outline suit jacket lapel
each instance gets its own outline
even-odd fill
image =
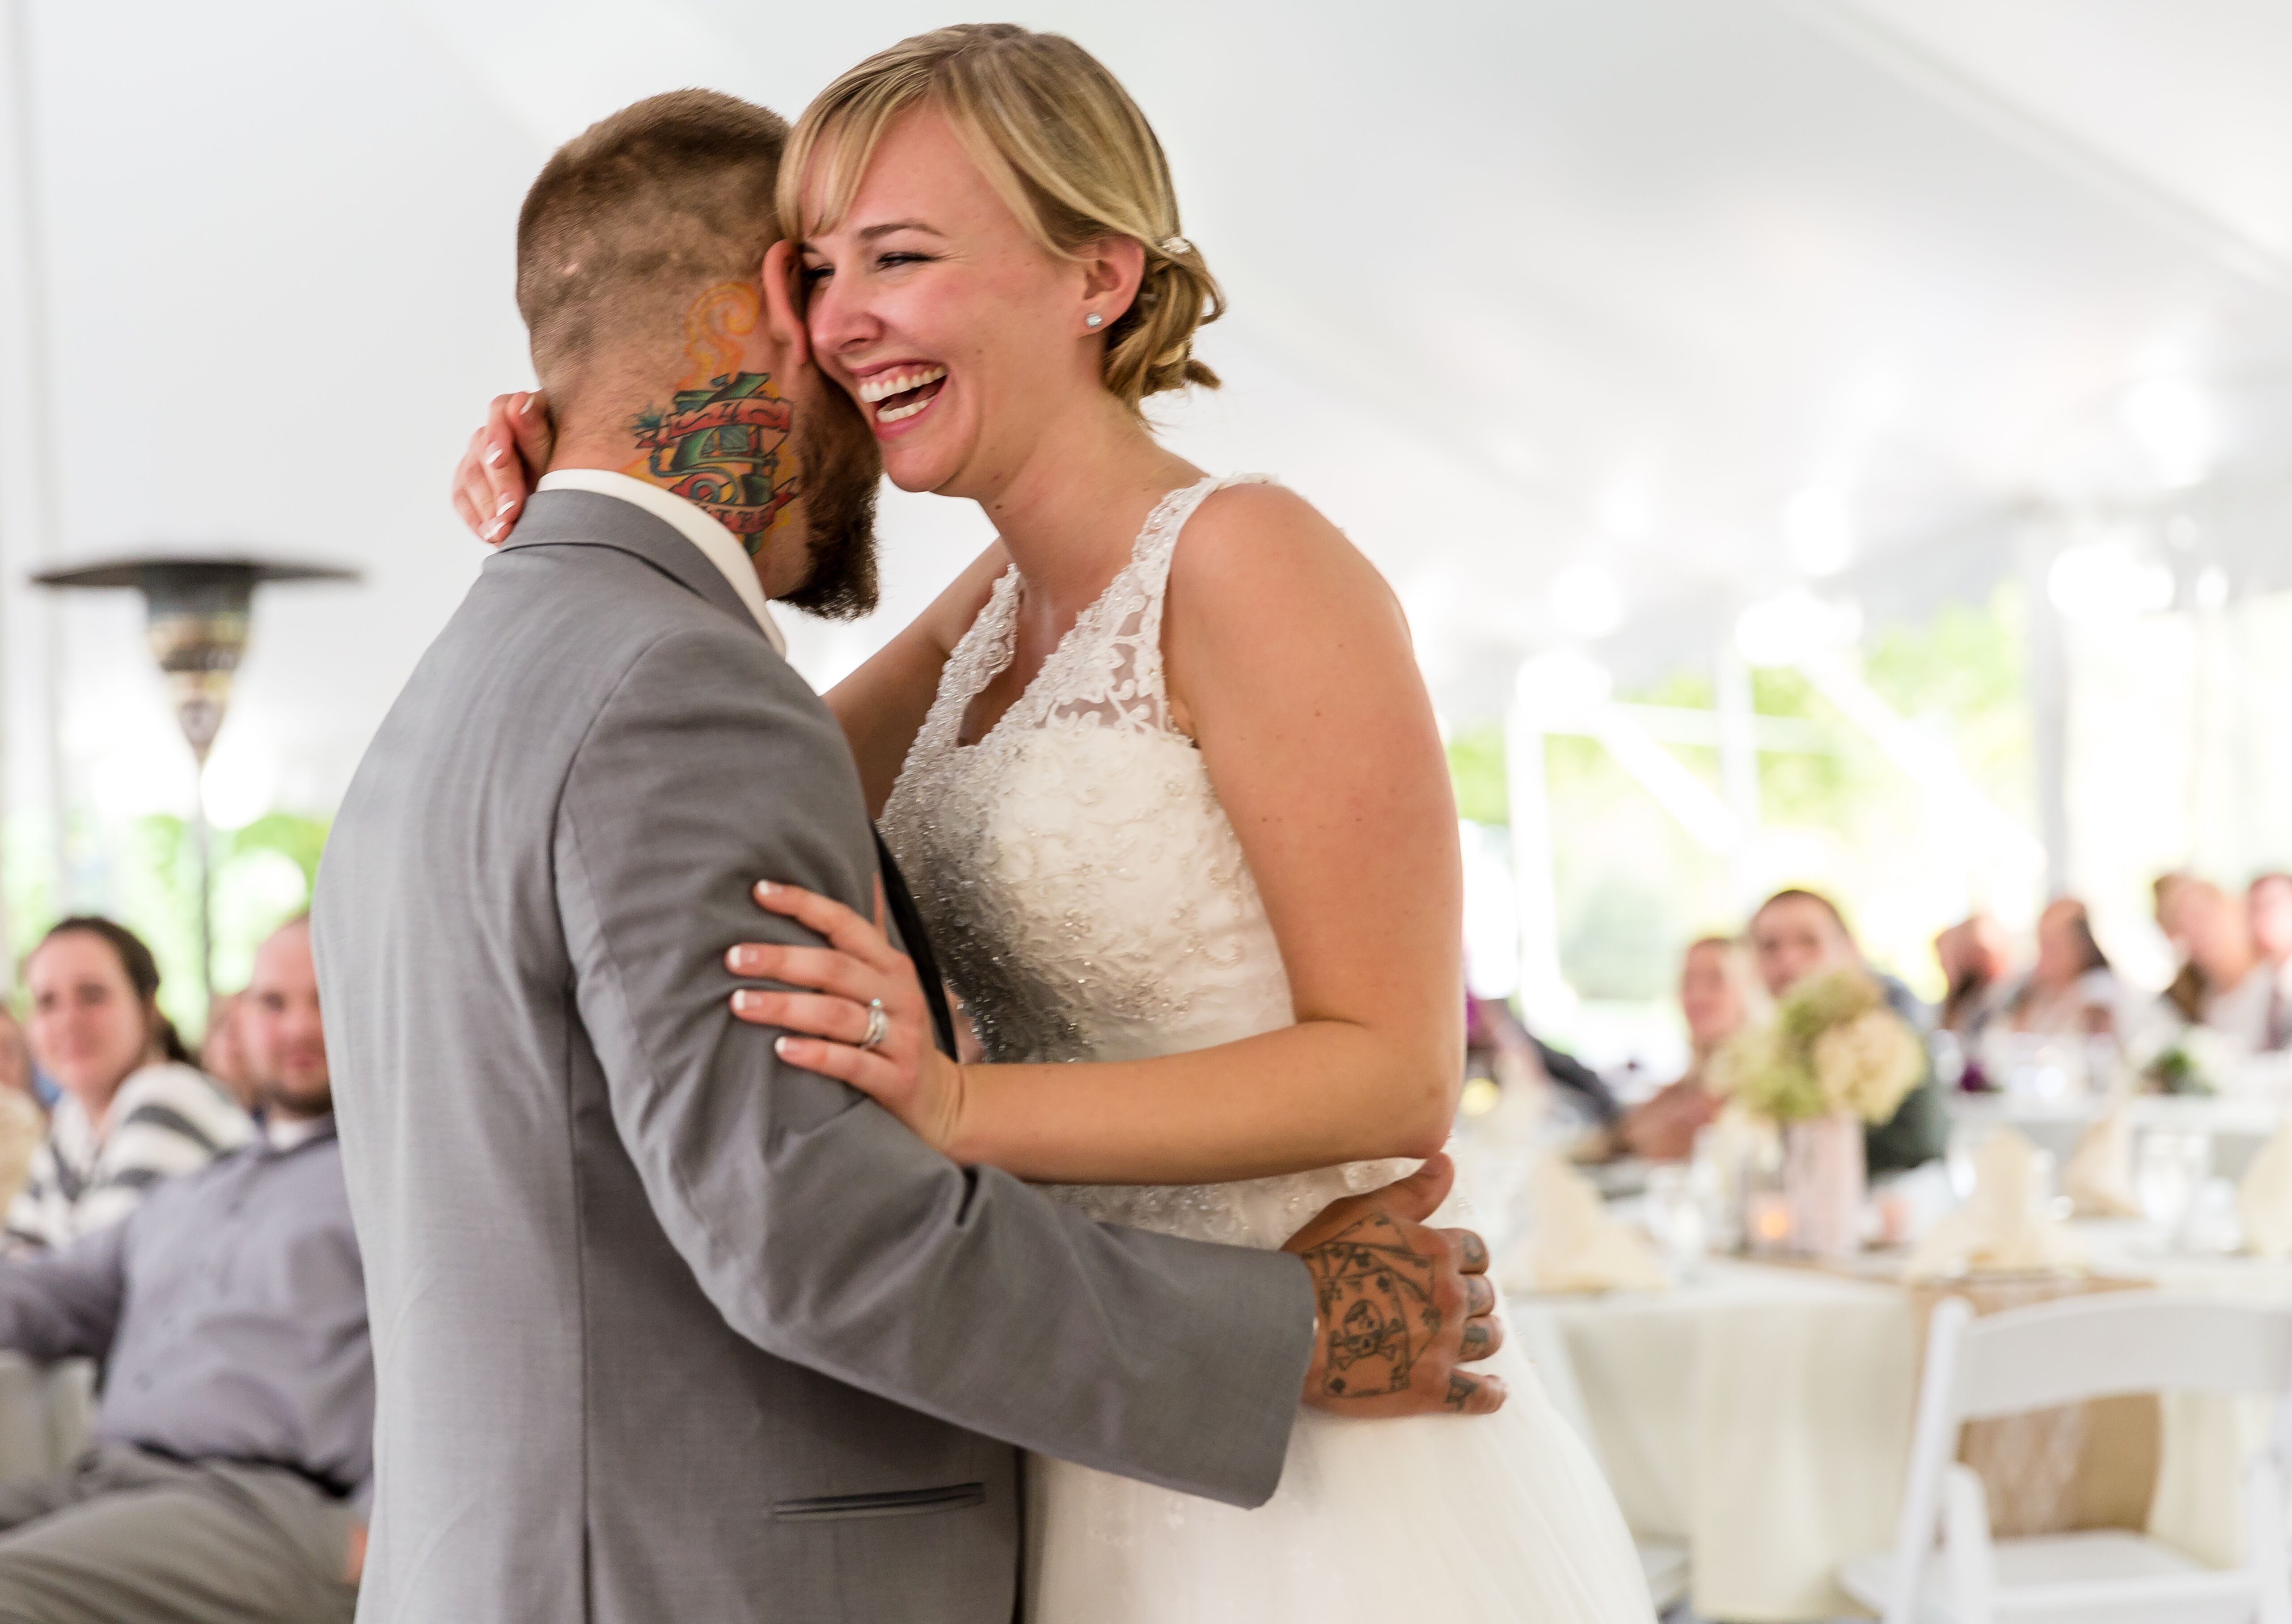
[[[899,867],[879,831],[875,835],[888,914],[916,969],[926,1000],[938,1047],[950,1058],[957,1057],[956,1036],[940,974],[922,919]]]

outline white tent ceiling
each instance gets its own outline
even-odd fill
[[[2238,582],[2292,584],[2281,558],[2292,358],[2292,11],[2254,0],[1544,0],[1392,5],[1038,0],[1022,20],[1072,34],[1112,65],[1157,122],[1179,174],[1188,229],[1227,284],[1234,310],[1204,342],[1230,388],[1172,414],[1175,441],[1201,462],[1279,471],[1345,525],[1402,591],[1444,705],[1458,717],[1493,710],[1522,653],[1600,631],[1610,596],[1626,612],[1602,652],[1628,671],[1702,659],[1739,605],[1792,581],[1812,549],[1852,552],[1842,583],[1880,616],[1988,587],[2035,503],[2185,509]],[[528,378],[508,284],[516,201],[549,147],[625,100],[682,84],[712,84],[793,112],[835,70],[947,13],[909,2],[807,9],[736,0],[399,0],[396,4],[19,3],[28,42],[58,498],[54,558],[222,543],[358,565],[367,585],[269,595],[215,771],[231,807],[329,805],[382,711],[479,562],[444,505],[445,476],[485,398]],[[108,810],[186,804],[189,785],[125,602],[62,610],[67,781]],[[1,261],[0,519],[13,798],[35,799],[43,769],[41,614],[18,583],[44,556],[27,462],[36,454],[20,240]],[[800,646],[817,676],[846,667],[984,539],[976,512],[919,497],[885,505],[891,599],[877,624],[808,630]]]

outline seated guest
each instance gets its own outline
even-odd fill
[[[2003,1009],[2007,1028],[2013,1032],[2053,1036],[2105,1036],[2117,1034],[2122,988],[2108,960],[2094,937],[2085,904],[2072,898],[2057,898],[2042,912],[2038,924],[2038,955],[2032,970],[2007,994]]]
[[[1739,945],[1731,938],[1713,936],[1692,942],[1683,959],[1678,995],[1690,1041],[1691,1059],[1683,1075],[1626,1114],[1619,1129],[1619,1140],[1625,1152],[1655,1161],[1683,1161],[1692,1151],[1696,1135],[1716,1113],[1719,1103],[1706,1087],[1705,1075],[1713,1053],[1748,1021],[1759,996]]]
[[[2008,977],[2011,956],[2003,930],[1989,914],[1978,912],[1937,934],[1932,945],[1947,989],[1936,1022],[1939,1028],[1967,1039],[1976,1038],[1996,1010],[1997,1000]]]
[[[1529,1032],[1503,1001],[1480,998],[1468,993],[1466,999],[1466,1075],[1488,1075],[1503,1086],[1513,1079],[1540,1075],[1589,1117],[1595,1127],[1604,1130],[1613,1125],[1624,1109],[1604,1080],[1578,1058],[1545,1042]]]
[[[69,1471],[48,1479],[0,1484],[0,1620],[36,1624],[142,1624],[153,1620],[351,1620],[370,1494],[374,1383],[362,1275],[335,1137],[306,922],[284,926],[259,950],[246,1015],[265,1128],[258,1141],[162,1186],[125,1220],[56,1251],[0,1261],[0,1345],[42,1361],[88,1356],[106,1363],[92,1449]]]
[[[2226,941],[2215,947],[2223,978],[2204,1005],[2202,1022],[2248,1053],[2274,1052],[2292,1047],[2292,875],[2268,872],[2251,881],[2240,909],[2234,899],[2223,897],[2226,906],[2199,921],[2207,944],[2240,929],[2242,952],[2231,955]],[[2246,967],[2234,981],[2225,979],[2240,965]]]
[[[2205,991],[2202,975],[2190,954],[2185,921],[2190,888],[2196,883],[2186,872],[2176,871],[2159,874],[2151,884],[2155,922],[2177,960],[2176,973],[2161,995],[2160,1001],[2183,1022],[2195,1023],[2202,1018]]]
[[[2292,1049],[2292,872],[2274,872],[2260,875],[2251,882],[2247,894],[2248,924],[2255,953],[2267,972],[2266,985],[2268,995],[2264,1003],[2261,1047],[2271,1053]]]
[[[1834,903],[1809,890],[1790,888],[1775,893],[1753,916],[1748,933],[1763,982],[1771,996],[1779,999],[1807,975],[1842,965],[1860,967],[1879,983],[1890,1008],[1923,1034],[1928,1023],[1925,1007],[1897,979],[1868,967]],[[1866,1131],[1866,1166],[1873,1175],[1911,1169],[1942,1156],[1947,1149],[1948,1119],[1940,1088],[1930,1067],[1889,1122]]]
[[[0,1095],[13,1091],[45,1110],[40,1098],[31,1052],[20,1022],[4,1004],[0,1004]]]
[[[39,1102],[39,1084],[32,1073],[32,1049],[7,1006],[0,1006],[0,1212],[32,1181],[32,1160],[48,1139],[48,1107]]]
[[[9,1248],[62,1247],[83,1234],[120,1221],[161,1179],[203,1167],[220,1153],[246,1142],[254,1129],[246,1113],[192,1065],[172,1025],[157,1009],[158,972],[149,949],[132,932],[106,919],[76,916],[56,925],[32,952],[24,969],[32,1004],[28,1034],[36,1060],[61,1089],[46,1142],[33,1158],[29,1182],[7,1210],[6,1237]]]
[[[39,1101],[29,1049],[20,1025],[4,1007],[0,1005],[0,1211],[15,1200],[28,1182],[32,1162],[48,1134],[48,1113]]]
[[[2259,1045],[2259,1014],[2265,1007],[2264,978],[2255,974],[2256,960],[2241,897],[2231,896],[2209,880],[2184,878],[2173,891],[2172,917],[2185,958],[2183,972],[2165,993],[2165,1000],[2183,1021],[2208,1027],[2249,1049]]]

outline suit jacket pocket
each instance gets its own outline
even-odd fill
[[[779,1520],[807,1521],[888,1517],[921,1515],[975,1507],[985,1503],[985,1488],[982,1483],[974,1482],[940,1487],[779,1500],[773,1503],[772,1515]]]

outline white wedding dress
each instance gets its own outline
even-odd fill
[[[993,1061],[1130,1060],[1223,1044],[1293,1023],[1288,979],[1252,875],[1197,749],[1166,717],[1160,633],[1163,591],[1179,530],[1218,479],[1167,496],[1149,519],[1129,565],[1076,623],[1022,695],[975,746],[957,744],[963,717],[982,687],[1013,658],[1019,578],[1007,572],[954,654],[883,819],[943,962]],[[1029,1615],[1034,1624],[1386,1624],[1419,1618],[1448,1624],[1619,1624],[1652,1616],[1635,1551],[1609,1489],[1579,1439],[1549,1404],[1527,1363],[1508,1348],[1493,1359],[1512,1395],[1495,1417],[1365,1420],[1300,1413],[1276,1496],[1248,1512],[1053,1459],[1030,1459]],[[1410,1164],[1382,1162],[1206,1187],[1066,1186],[1050,1193],[1100,1218],[1207,1240],[1274,1249],[1332,1199],[1390,1182]]]

